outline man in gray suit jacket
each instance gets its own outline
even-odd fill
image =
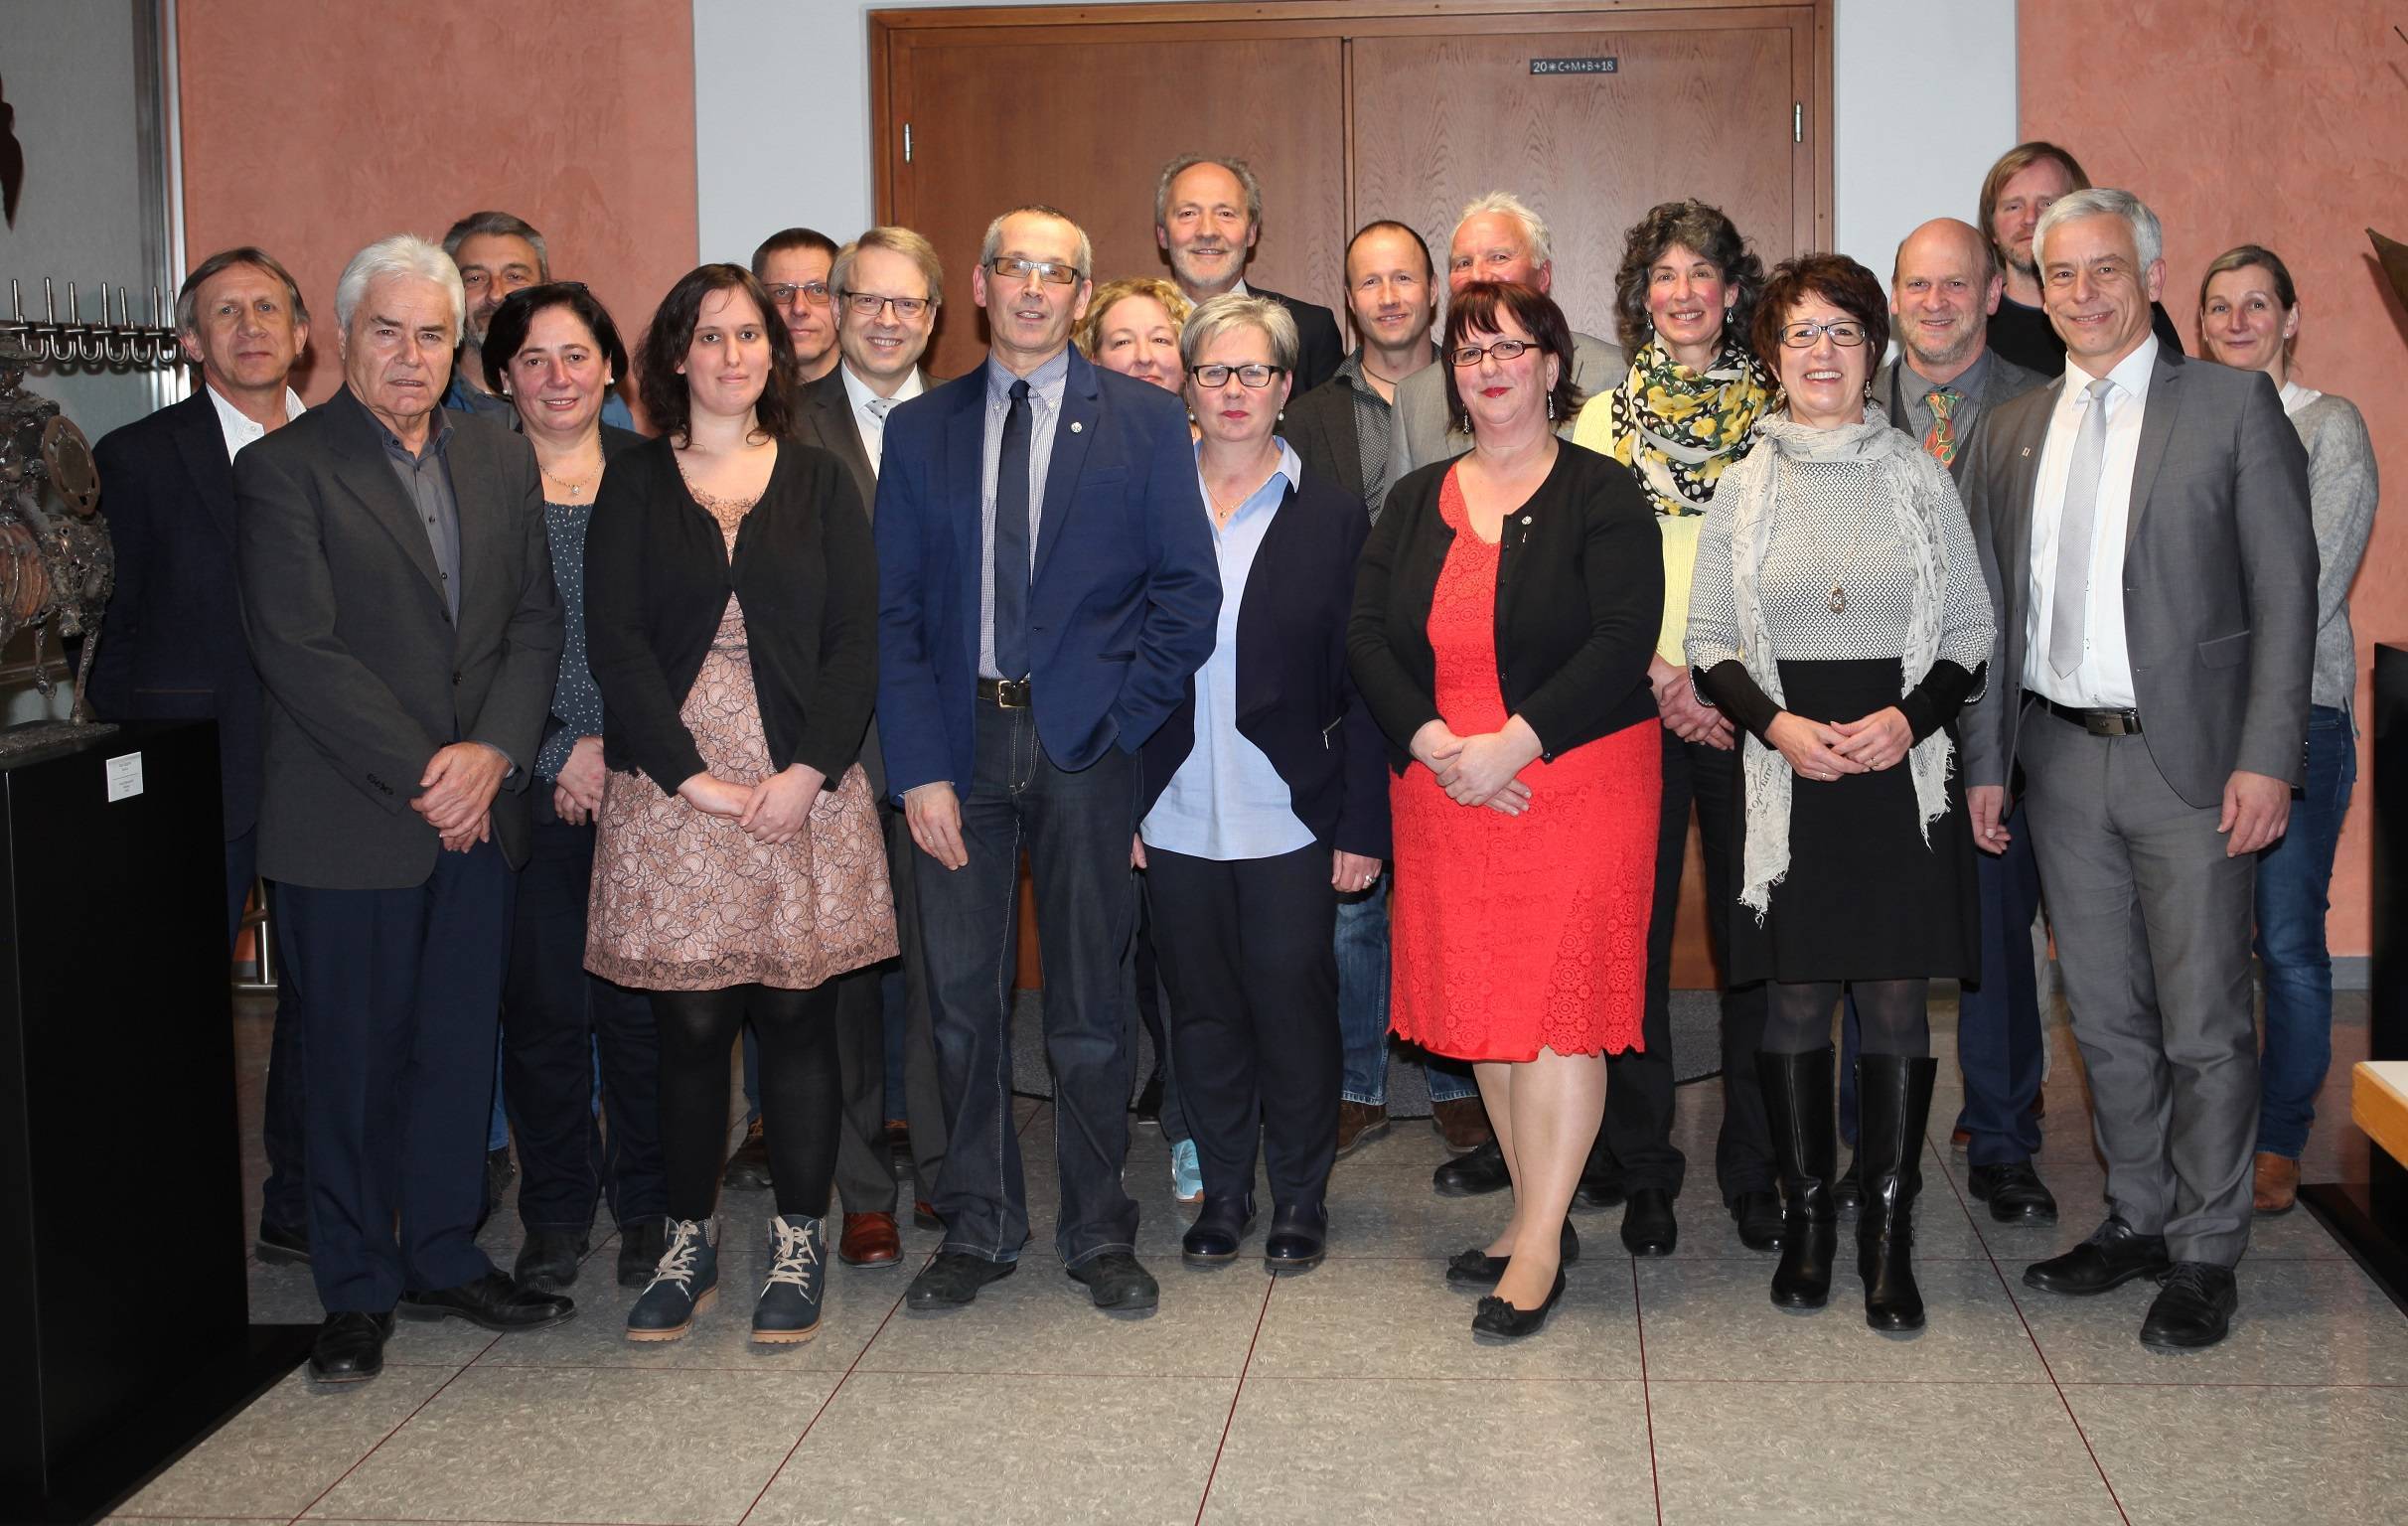
[[[312,1377],[334,1383],[375,1377],[393,1315],[465,1318],[494,1330],[531,1328],[568,1317],[570,1300],[521,1291],[477,1246],[500,1000],[509,948],[511,873],[527,854],[532,825],[526,792],[553,688],[564,633],[546,545],[539,475],[529,446],[496,423],[438,408],[465,304],[457,269],[439,247],[406,234],[374,242],[347,265],[336,292],[345,388],[236,458],[236,557],[247,637],[266,696],[259,870],[280,885],[281,941],[303,995],[304,1132],[312,1271],[327,1315],[310,1362]]]
[[[2099,1294],[2142,1275],[2164,1280],[2140,1332],[2152,1348],[2196,1348],[2222,1339],[2238,1301],[2232,1270],[2248,1244],[2258,1077],[2250,967],[2255,853],[2283,834],[2291,788],[2303,778],[2319,566],[2308,507],[2305,452],[2264,375],[2187,362],[2151,334],[2151,309],[2165,278],[2158,219],[2130,193],[2099,189],[2057,200],[2035,233],[2047,310],[2069,353],[2064,377],[2000,408],[1975,441],[1964,478],[1969,515],[1996,554],[2001,635],[1986,693],[1965,727],[1970,814],[1979,843],[1997,852],[2009,829],[1999,821],[2009,771],[2020,758],[2027,778],[2025,831],[2032,832],[2073,1020],[2088,1074],[2111,1214],[2083,1245],[2026,1270],[2028,1285],[2069,1295]]]
[[[1551,232],[1543,219],[1510,193],[1492,192],[1467,204],[1450,237],[1447,279],[1450,293],[1476,281],[1517,282],[1549,292],[1552,282]],[[1395,460],[1390,478],[1392,484],[1413,468],[1468,451],[1473,441],[1446,416],[1443,356],[1440,363],[1400,382],[1396,396]],[[1574,383],[1583,395],[1594,395],[1621,382],[1629,366],[1624,350],[1606,341],[1575,330]],[[1557,422],[1557,434],[1570,440],[1578,410]]]

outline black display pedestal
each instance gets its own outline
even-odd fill
[[[130,724],[33,756],[0,761],[0,1520],[84,1521],[105,1512],[291,1369],[308,1352],[311,1326],[250,1326],[215,728],[207,722]]]
[[[2371,951],[2369,1059],[2408,1060],[2408,649],[2378,644],[2374,651]],[[2374,1144],[2369,1151],[2369,1180],[2362,1184],[2320,1184],[2302,1187],[2300,1199],[2403,1310],[2408,1313],[2408,1167]]]

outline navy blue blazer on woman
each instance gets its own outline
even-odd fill
[[[1386,739],[1348,672],[1347,635],[1357,561],[1370,530],[1361,500],[1325,475],[1306,473],[1301,486],[1290,486],[1256,554],[1242,594],[1237,625],[1237,730],[1262,751],[1290,790],[1291,810],[1316,839],[1335,848],[1379,859],[1391,852]],[[1193,750],[1196,719],[1192,676],[1184,697],[1143,748],[1144,790],[1140,820]]]
[[[1028,609],[1032,701],[1038,738],[1052,764],[1068,772],[1087,768],[1114,746],[1134,755],[1174,706],[1214,643],[1220,587],[1210,532],[1198,509],[1195,461],[1183,410],[1171,394],[1150,384],[1099,370],[1073,350],[1055,430],[1039,521]],[[880,642],[876,711],[890,789],[895,796],[939,780],[965,791],[973,772],[982,585],[983,451],[988,365],[899,406],[887,418],[875,513],[880,588]]]

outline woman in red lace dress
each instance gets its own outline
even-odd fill
[[[1578,405],[1570,329],[1552,299],[1527,285],[1473,283],[1452,298],[1443,347],[1449,409],[1467,420],[1475,448],[1399,481],[1360,563],[1349,645],[1355,680],[1392,743],[1395,855],[1392,1022],[1398,1034],[1438,1054],[1471,1060],[1514,1186],[1513,1218],[1490,1245],[1454,1258],[1449,1281],[1496,1288],[1473,1319],[1475,1334],[1513,1337],[1537,1330],[1564,1288],[1563,1265],[1578,1254],[1566,1213],[1602,1114],[1606,1054],[1639,1048],[1661,775],[1661,745],[1646,671],[1662,616],[1662,559],[1649,506],[1627,469],[1556,438],[1552,423]]]

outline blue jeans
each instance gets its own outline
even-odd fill
[[[1340,1097],[1346,1101],[1374,1107],[1385,1107],[1389,1063],[1390,997],[1389,897],[1391,876],[1384,872],[1368,892],[1338,897],[1334,943],[1338,974],[1338,1011],[1342,1050]],[[1449,1102],[1477,1096],[1477,1087],[1466,1064],[1424,1056],[1427,1086],[1432,1102]]]
[[[2255,951],[2263,969],[2265,1012],[2257,1150],[2296,1159],[2303,1152],[2314,1119],[2314,1102],[2330,1066],[2333,982],[2326,932],[2330,885],[2338,836],[2357,773],[2353,720],[2347,707],[2313,706],[2307,734],[2306,795],[2292,802],[2286,835],[2258,857]]]

